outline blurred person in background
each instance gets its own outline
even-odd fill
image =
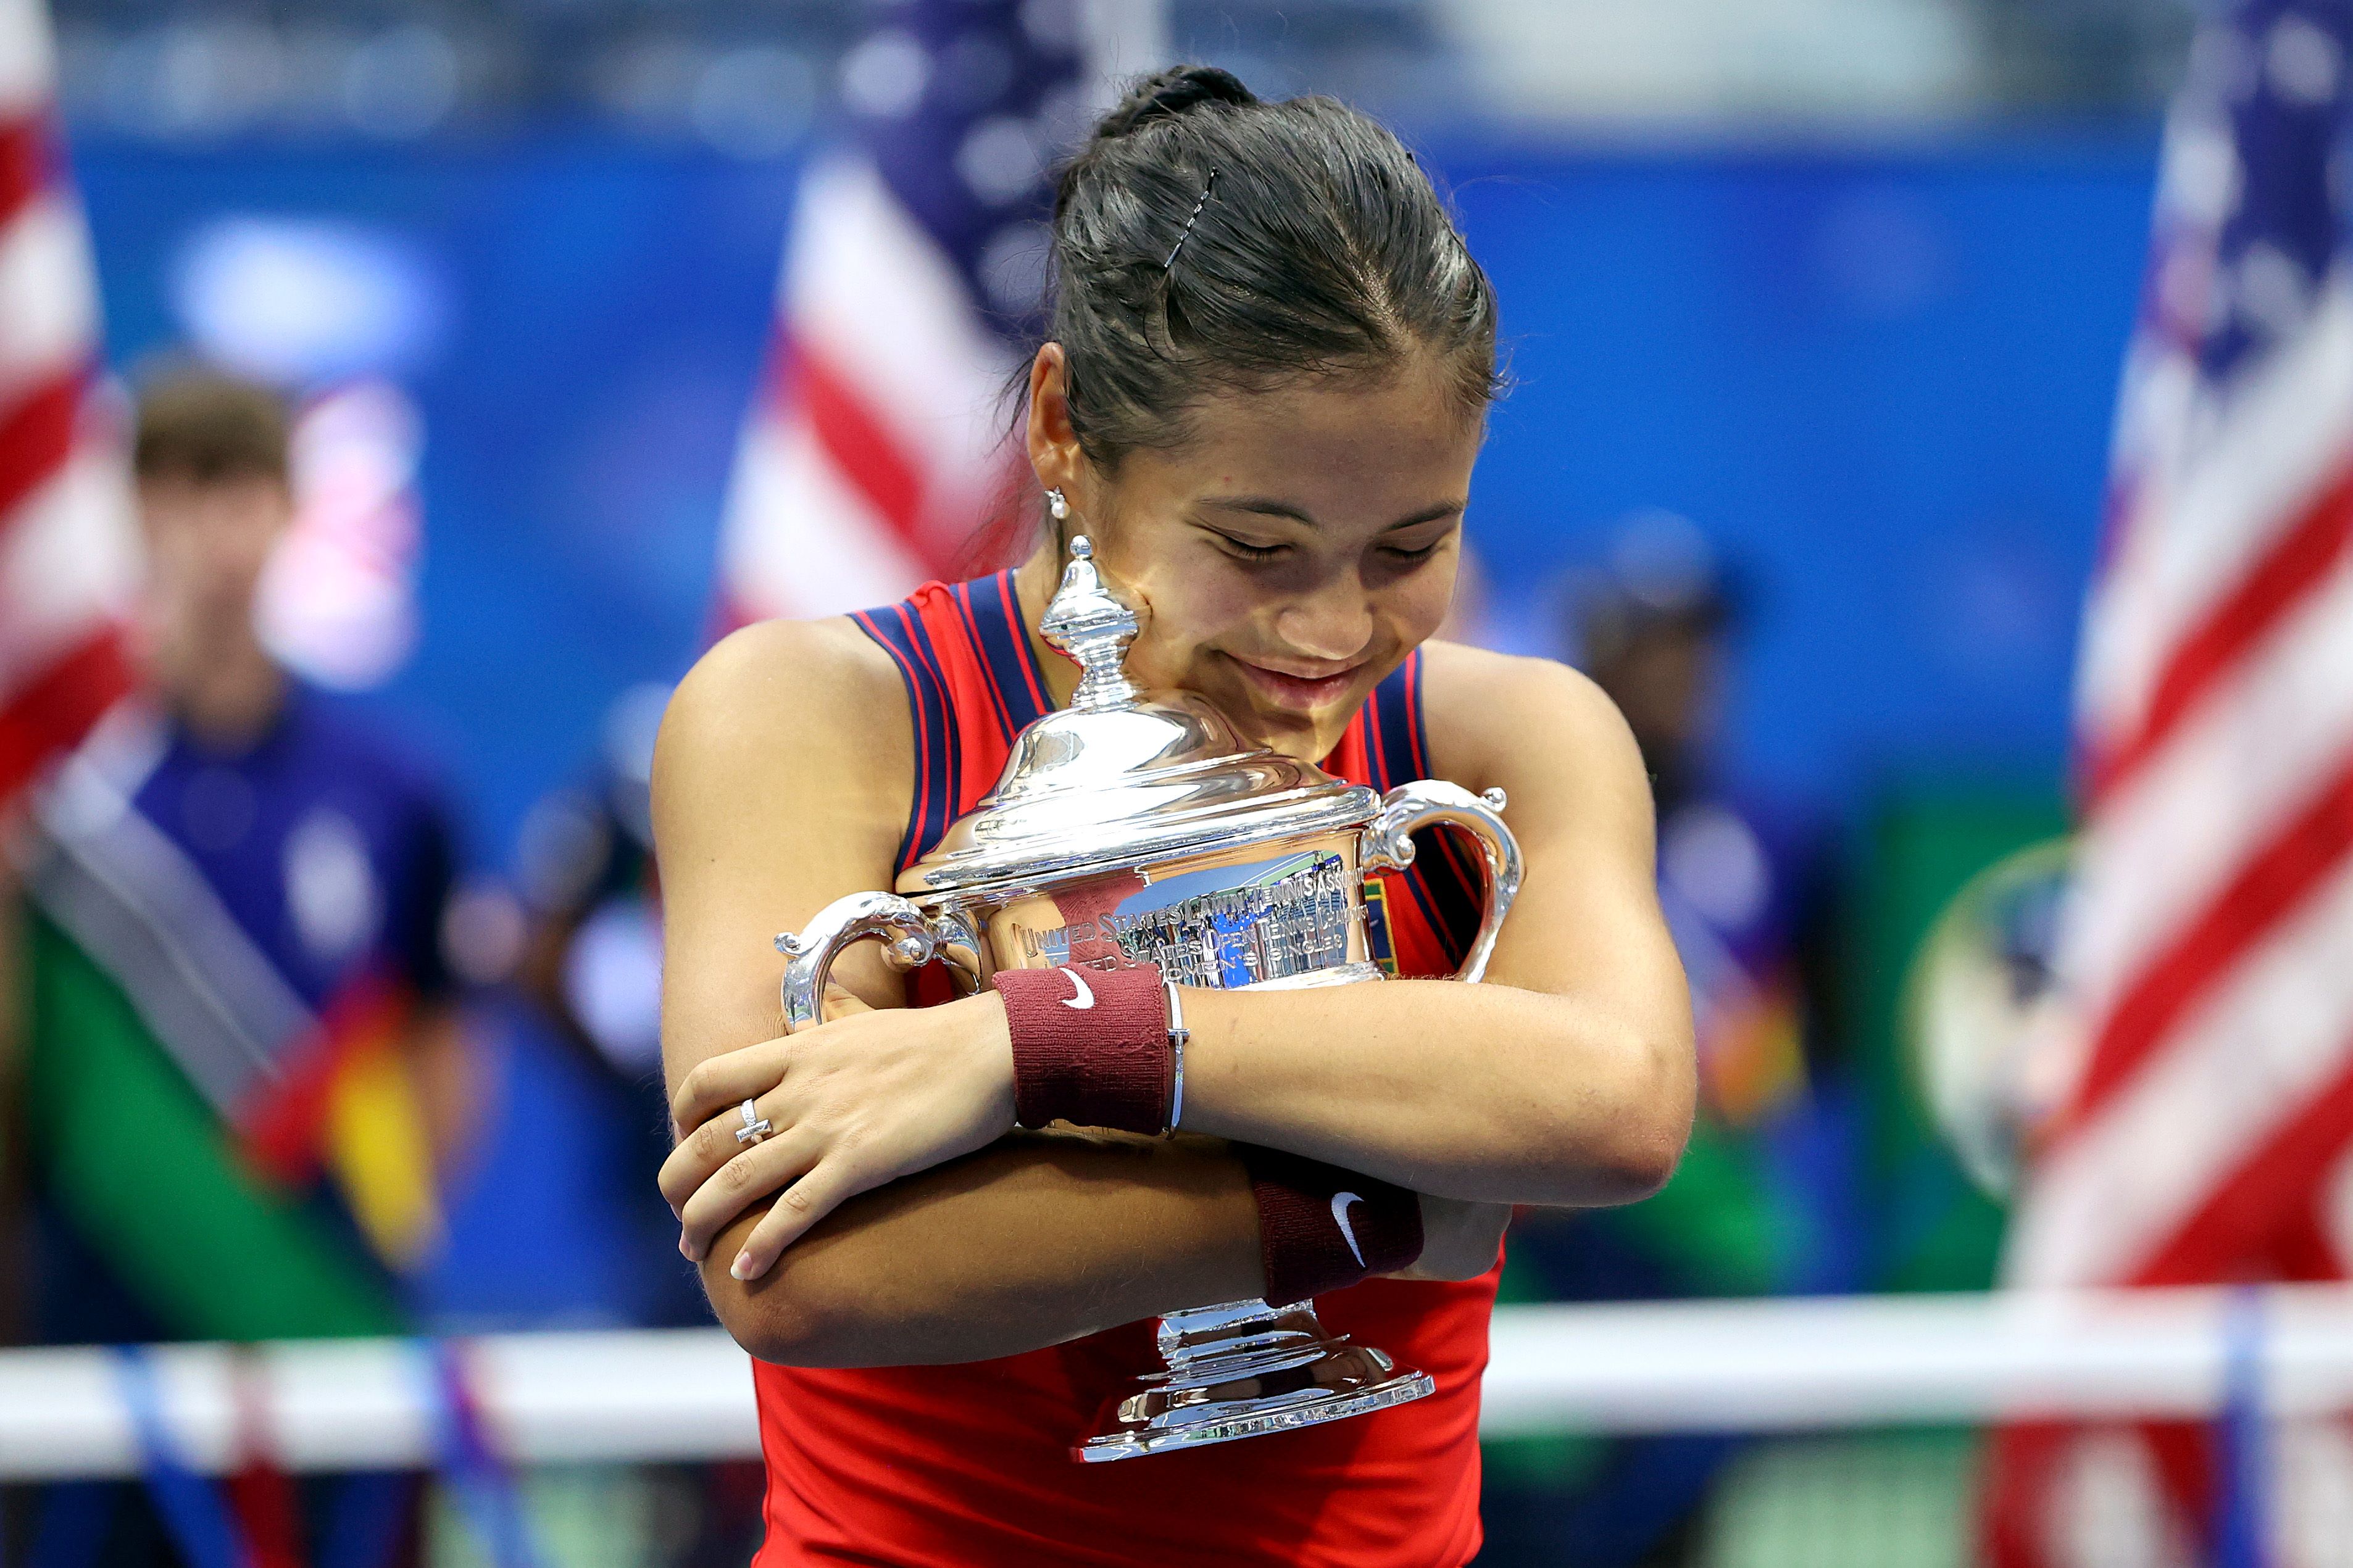
[[[572,1205],[549,1219],[569,1229],[554,1246],[589,1244],[619,1267],[577,1273],[583,1290],[574,1305],[643,1327],[705,1327],[711,1314],[694,1269],[678,1254],[676,1220],[656,1182],[671,1145],[670,1106],[659,1058],[660,879],[652,852],[649,787],[655,730],[670,689],[651,682],[625,689],[607,708],[594,763],[533,805],[521,829],[516,868],[525,926],[507,989],[522,1006],[485,1010],[554,1048],[538,1072],[572,1066],[567,1083],[539,1082],[546,1100],[572,1106],[565,1145],[540,1147],[539,1158],[579,1163]],[[758,1460],[634,1467],[635,1484],[649,1489],[670,1532],[668,1561],[683,1566],[746,1563],[760,1543],[765,1471]],[[477,1270],[511,1267],[510,1232],[500,1226]],[[480,1238],[459,1237],[454,1250],[480,1249]]]
[[[22,1046],[8,1139],[24,1146],[32,1232],[30,1323],[47,1342],[220,1340],[404,1333],[413,1325],[402,1276],[439,1237],[438,1172],[462,1141],[467,1063],[439,937],[454,863],[449,818],[438,784],[390,737],[282,668],[256,634],[256,588],[290,515],[287,407],[269,389],[189,366],[156,376],[138,399],[134,466],[145,573],[132,626],[142,684],[44,784],[10,850],[20,888],[17,1006]],[[407,1479],[361,1477],[295,1493],[259,1456],[230,1489],[233,1515],[254,1561],[385,1563],[414,1549],[417,1488]],[[125,1487],[54,1487],[37,1511],[31,1560],[37,1564],[162,1563],[196,1555],[195,1544]]]
[[[1647,510],[1621,523],[1600,566],[1572,576],[1568,608],[1577,662],[1618,705],[1639,745],[1657,804],[1659,895],[1691,985],[1701,1078],[1700,1107],[1683,1164],[1657,1196],[1620,1210],[1532,1210],[1521,1216],[1504,1299],[1614,1300],[1733,1296],[1842,1289],[1855,1278],[1854,1227],[1841,1222],[1844,1137],[1837,1096],[1816,1093],[1824,1044],[1824,861],[1807,832],[1730,776],[1718,747],[1723,688],[1743,606],[1737,584],[1695,524],[1673,513]],[[1629,1440],[1529,1439],[1494,1446],[1487,1501],[1492,1531],[1549,1561],[1658,1568],[1696,1561],[1710,1484],[1736,1446],[1731,1438],[1678,1436]]]
[[[669,1105],[659,1055],[660,887],[652,850],[648,789],[654,735],[670,688],[650,682],[626,689],[607,709],[597,754],[586,776],[548,793],[527,814],[520,837],[517,872],[527,921],[512,977],[539,1029],[587,1072],[596,1126],[582,1132],[594,1142],[599,1220],[634,1248],[628,1299],[608,1303],[632,1322],[663,1326],[702,1325],[710,1320],[696,1276],[677,1254],[675,1217],[661,1200],[655,1178],[671,1146]]]

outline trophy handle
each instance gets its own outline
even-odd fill
[[[1507,802],[1503,789],[1491,787],[1482,797],[1449,782],[1426,780],[1394,787],[1382,797],[1382,809],[1366,831],[1360,848],[1361,870],[1402,869],[1411,865],[1416,852],[1410,835],[1425,826],[1444,826],[1461,828],[1480,842],[1487,869],[1485,907],[1482,921],[1456,978],[1469,983],[1482,980],[1503,921],[1519,890],[1524,868],[1515,838],[1500,816]]]
[[[781,989],[786,1033],[798,1032],[824,1022],[823,1005],[831,965],[839,952],[854,942],[871,937],[885,941],[884,958],[894,970],[911,971],[937,959],[947,965],[965,994],[977,991],[984,979],[978,931],[964,910],[953,906],[934,917],[927,917],[907,899],[882,892],[860,892],[839,899],[818,914],[800,933],[784,932],[775,938],[775,946],[787,960]]]

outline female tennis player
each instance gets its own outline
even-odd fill
[[[1325,99],[1261,102],[1224,71],[1186,67],[1147,79],[1105,119],[1059,183],[1051,315],[1027,378],[1026,450],[1050,503],[1043,542],[1023,566],[849,618],[752,626],[719,644],[680,686],[661,730],[652,787],[665,903],[664,1046],[681,1141],[661,1178],[721,1321],[753,1354],[768,1477],[763,1564],[1307,1564],[1409,1568],[1466,1563],[1479,1548],[1477,1402],[1509,1205],[1617,1205],[1653,1192],[1680,1157],[1694,1094],[1689,997],[1653,893],[1651,799],[1633,741],[1606,697],[1565,667],[1430,641],[1448,608],[1496,363],[1492,288],[1409,153],[1379,124]],[[1145,622],[1127,663],[1141,686],[1189,689],[1219,705],[1246,737],[1376,789],[1425,775],[1506,792],[1527,875],[1482,985],[1438,984],[1477,924],[1472,858],[1430,848],[1385,899],[1392,981],[1304,991],[1187,990],[1180,1131],[1160,1138],[1169,1103],[1089,1101],[1088,1044],[1047,1041],[1056,1005],[1015,985],[918,1006],[868,943],[843,957],[833,1022],[783,1038],[771,937],[849,892],[885,888],[996,780],[1013,733],[1070,696],[1078,672],[1036,630],[1079,531]],[[1099,1466],[1071,1460],[1107,1396],[1155,1364],[1150,1320],[1162,1311],[1310,1288],[1326,1324],[1435,1375],[1430,1398],[1303,1430]],[[1095,973],[1098,1026],[1166,1047],[1157,983],[1124,1000]],[[1126,1131],[1037,1131],[1049,1078],[1060,1119]],[[773,1134],[740,1140],[745,1100]]]

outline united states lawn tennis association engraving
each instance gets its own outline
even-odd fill
[[[1103,913],[1083,935],[1115,945],[1127,961],[1158,963],[1168,978],[1191,986],[1232,987],[1345,964],[1352,922],[1351,877],[1337,855],[1294,855],[1255,867],[1230,868],[1225,874],[1248,879],[1237,884],[1145,908]],[[1026,957],[1058,964],[1069,962],[1073,929],[1067,925],[1045,930],[1024,929],[1019,935]],[[1155,896],[1149,888],[1128,903]]]

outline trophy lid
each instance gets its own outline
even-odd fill
[[[1072,540],[1071,562],[1039,626],[1045,639],[1080,664],[1082,676],[1069,706],[1045,715],[1019,733],[996,787],[897,879],[898,891],[910,896],[1035,885],[1298,835],[1335,831],[1368,822],[1379,809],[1376,792],[1334,778],[1311,763],[1243,743],[1225,717],[1206,700],[1186,690],[1143,692],[1125,676],[1124,655],[1140,626],[1134,611],[1105,589],[1084,536]]]

